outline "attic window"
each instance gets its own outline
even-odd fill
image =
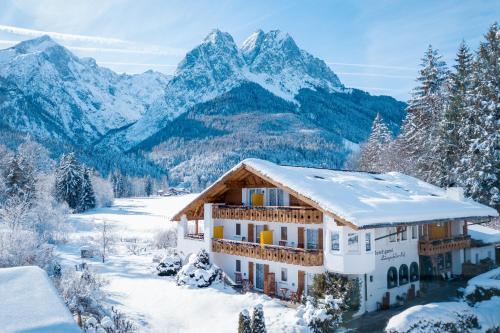
[[[325,178],[321,176],[316,175],[312,176],[317,179],[323,179],[324,181]]]

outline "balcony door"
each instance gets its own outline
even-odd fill
[[[262,291],[264,288],[264,265],[262,264],[258,264],[258,263],[254,266],[256,266],[256,269],[255,288]]]

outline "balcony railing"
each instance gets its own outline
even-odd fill
[[[445,253],[454,250],[466,248],[470,247],[471,240],[469,235],[462,235],[451,238],[440,239],[438,240],[419,241],[419,255],[423,255],[428,256]]]
[[[257,243],[246,242],[221,239],[212,239],[212,251],[215,252],[247,257],[284,263],[289,264],[307,266],[323,266],[323,254],[322,250],[313,250],[289,247],[274,245],[261,245]]]
[[[212,217],[219,219],[245,220],[271,222],[293,223],[306,224],[319,224],[323,223],[323,213],[316,209],[304,207],[284,206],[274,207],[268,206],[254,207],[242,206],[214,205],[212,212]]]
[[[203,240],[204,238],[204,234],[202,233],[195,233],[191,234],[189,233],[184,236],[185,239],[199,240]]]

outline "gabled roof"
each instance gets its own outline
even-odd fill
[[[221,185],[234,174],[243,169],[252,173],[272,184],[283,189],[338,221],[356,228],[367,228],[385,225],[411,223],[450,219],[498,216],[497,210],[468,199],[458,200],[451,198],[445,190],[409,176],[397,172],[383,173],[374,173],[321,169],[303,167],[283,166],[267,161],[258,159],[247,159],[242,161],[204,191],[191,203],[173,218],[178,221],[181,215],[195,206],[204,203],[213,191],[221,191]]]
[[[45,272],[38,267],[32,266],[23,266],[25,267],[4,268],[0,269],[0,330],[4,332],[71,333],[81,332],[71,314],[58,295],[55,288]]]

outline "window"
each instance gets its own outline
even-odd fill
[[[418,226],[413,226],[411,227],[412,239],[418,239]]]
[[[371,235],[370,233],[366,233],[365,236],[365,248],[366,252],[370,252],[371,250]]]
[[[389,228],[389,241],[392,242],[396,242],[397,240],[397,229],[395,228]]]
[[[307,241],[307,249],[318,249],[318,241],[319,237],[318,230],[312,229],[306,229]]]
[[[287,269],[285,268],[281,268],[281,281],[286,282],[287,280],[288,275],[287,273]]]
[[[241,236],[241,225],[242,224],[238,223],[236,225],[236,234],[237,236]]]
[[[331,250],[334,251],[340,251],[340,239],[339,232],[337,231],[332,231],[331,234]]]
[[[271,206],[284,206],[284,193],[282,189],[275,188],[272,188],[268,189],[268,205]]]
[[[410,265],[410,281],[413,282],[419,280],[419,270],[418,265],[416,262],[412,262]]]
[[[475,255],[475,263],[478,264],[479,262],[479,255],[477,252]]]
[[[409,281],[409,276],[408,267],[406,264],[402,264],[399,269],[399,285],[403,285],[408,283]]]
[[[286,241],[287,239],[287,227],[281,227],[281,239],[282,241]]]
[[[407,239],[407,228],[405,227],[398,227],[398,231],[399,235],[398,239],[402,241],[408,240]]]
[[[394,267],[390,267],[387,273],[387,288],[390,289],[395,287],[399,284],[397,282],[398,277],[398,273],[396,268]]]
[[[358,242],[358,234],[354,233],[348,233],[348,251],[353,252],[359,251]]]
[[[241,272],[241,260],[236,260],[236,266],[235,271],[237,272]]]

